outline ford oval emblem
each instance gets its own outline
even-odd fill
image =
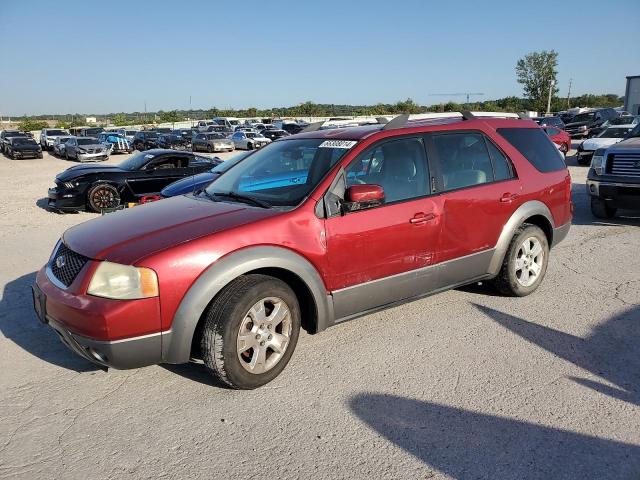
[[[65,266],[66,262],[65,256],[64,255],[60,255],[56,260],[56,267],[58,268],[62,268]]]

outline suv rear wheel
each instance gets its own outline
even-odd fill
[[[208,309],[201,339],[201,348],[204,362],[211,374],[232,388],[241,389],[253,389],[263,385],[274,379],[285,367],[290,359],[297,343],[301,322],[300,310],[296,296],[289,286],[280,280],[266,275],[252,274],[239,277],[221,291],[214,300]]]
[[[610,219],[614,217],[616,213],[617,209],[613,207],[608,206],[605,201],[599,198],[595,197],[591,197],[591,210],[593,215],[597,218],[606,219]]]
[[[498,275],[494,280],[494,284],[499,291],[506,295],[515,296],[525,296],[531,294],[537,289],[545,275],[547,269],[549,253],[549,247],[547,239],[544,233],[539,227],[529,224],[523,224],[516,232],[511,242]]]

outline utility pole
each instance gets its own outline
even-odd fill
[[[144,123],[147,123],[147,107],[146,100],[144,100]]]
[[[548,101],[547,106],[546,115],[550,115],[551,98],[554,85],[554,80],[552,80],[550,84],[548,97]]]
[[[567,109],[571,108],[570,107],[570,98],[572,83],[572,78],[570,78],[569,83],[569,85],[567,97]]]

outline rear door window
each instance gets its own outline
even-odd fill
[[[432,135],[433,147],[438,158],[442,177],[443,190],[448,191],[493,182],[494,178],[493,168],[483,134],[472,132],[444,134]]]
[[[496,131],[509,142],[513,146],[539,171],[543,173],[562,170],[566,168],[563,157],[545,133],[540,128],[501,128]]]

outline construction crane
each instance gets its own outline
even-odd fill
[[[466,103],[468,104],[470,101],[470,96],[484,96],[484,93],[483,93],[461,92],[463,93],[444,93],[430,94],[430,96],[445,96],[449,97],[454,96],[466,96]]]

